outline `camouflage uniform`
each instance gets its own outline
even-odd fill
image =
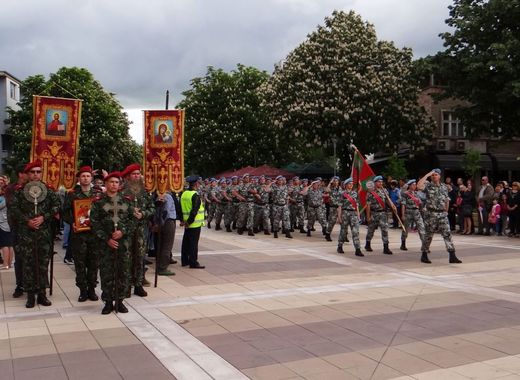
[[[289,231],[291,226],[287,201],[288,199],[288,189],[286,185],[277,186],[279,185],[273,183],[272,188],[272,195],[271,195],[273,203],[273,231],[278,233],[281,221],[282,223],[282,227],[285,231]]]
[[[350,225],[353,240],[353,244],[356,250],[360,249],[359,228],[359,219],[357,211],[348,198],[343,195],[341,199],[342,217],[342,224],[339,235],[338,240],[338,245],[342,244],[346,241],[348,241],[347,236],[348,228]],[[345,190],[346,195],[347,194],[357,203],[358,199],[358,195],[356,191],[352,190]]]
[[[415,191],[410,190],[405,192],[401,192],[401,203],[405,206],[404,223],[405,229],[402,233],[401,238],[403,246],[408,236],[408,232],[411,227],[415,224],[416,227],[419,234],[420,239],[423,244],[421,251],[425,250],[424,249],[425,228],[422,216],[421,215],[421,201],[417,195]],[[416,204],[413,198],[417,200],[419,204]]]
[[[367,207],[370,207],[371,215],[371,220],[368,225],[368,229],[366,237],[367,246],[369,244],[373,237],[375,231],[379,226],[381,229],[382,240],[384,245],[388,246],[389,242],[388,237],[388,218],[386,209],[387,195],[385,189],[374,189],[374,192],[367,192]],[[374,194],[375,192],[383,202],[383,206],[379,203]]]
[[[96,201],[92,205],[90,217],[91,221],[92,230],[98,241],[100,256],[100,271],[101,287],[102,293],[101,297],[103,301],[121,301],[128,297],[130,289],[130,276],[131,260],[130,249],[133,231],[135,230],[135,219],[133,215],[134,211],[132,199],[119,193],[112,198],[104,194]],[[109,209],[113,204],[114,198],[121,209],[118,212],[119,221],[116,228],[124,234],[118,241],[119,245],[117,250],[110,249],[108,243],[114,230],[114,223],[112,219],[114,215],[113,209]],[[116,274],[116,264],[117,266],[117,277]]]
[[[229,227],[230,223],[229,215],[230,217],[229,210],[226,214],[226,209],[230,207],[230,204],[227,198],[224,197],[223,193],[225,193],[227,189],[219,186],[215,188],[215,193],[214,195],[217,200],[216,205],[215,215],[215,219],[216,229],[220,229],[220,225],[223,217],[224,217],[224,225]]]
[[[304,205],[304,196],[300,193],[303,189],[301,185],[294,185],[289,188],[289,195],[292,201],[290,205],[291,221],[292,224],[301,229],[304,225],[305,210]]]
[[[229,189],[228,193],[232,199],[232,201],[230,209],[230,214],[231,222],[233,225],[233,229],[237,223],[238,213],[240,202],[238,198],[234,195],[233,194],[234,191],[238,192],[239,186],[239,185],[235,183],[234,185],[233,183],[227,188]]]
[[[91,189],[85,194],[79,186],[66,194],[63,209],[63,220],[71,225],[70,239],[69,242],[73,256],[76,275],[76,286],[82,291],[92,290],[96,288],[99,265],[99,247],[98,240],[91,230],[87,231],[76,232],[72,227],[74,224],[74,200],[87,199],[91,198],[95,200],[101,195],[99,191]]]
[[[270,197],[270,192],[266,189],[265,185],[260,185],[256,188],[260,199],[256,199],[255,204],[255,212],[254,227],[258,229],[258,230],[263,229],[267,234],[271,228],[270,217],[270,203],[269,205]]]
[[[325,210],[323,203],[323,193],[321,189],[315,190],[309,187],[307,194],[308,203],[307,218],[308,219],[307,226],[307,230],[310,231],[314,226],[315,221],[317,218],[324,231],[326,229]]]
[[[155,205],[150,194],[143,190],[137,194],[133,194],[127,185],[123,191],[123,196],[131,200],[134,208],[139,208],[143,216],[139,220],[133,216],[135,220],[132,224],[134,229],[131,233],[130,246],[131,262],[130,266],[131,270],[131,282],[130,284],[137,288],[142,287],[144,276],[144,257],[147,251],[146,243],[147,229],[149,220],[155,214]]]
[[[253,227],[254,213],[254,206],[253,202],[254,196],[249,191],[253,188],[251,183],[244,183],[239,186],[237,190],[240,195],[245,198],[245,201],[241,201],[238,206],[237,225],[238,228],[244,230],[244,229],[252,231]]]
[[[426,196],[424,218],[425,232],[423,246],[423,251],[428,251],[435,231],[438,230],[441,234],[444,240],[446,248],[448,252],[454,252],[455,248],[452,240],[449,223],[445,209],[445,204],[449,199],[447,187],[443,184],[436,185],[430,182],[426,182],[424,190],[423,190]]]
[[[335,187],[330,189],[330,194],[329,192],[330,200],[330,204],[327,228],[327,233],[330,235],[336,223],[337,219],[337,209],[341,204],[342,193],[339,187]]]
[[[37,212],[35,216],[35,206],[33,202],[26,200],[22,186],[16,188],[11,207],[10,214],[15,224],[18,240],[16,254],[23,259],[23,285],[25,290],[29,293],[45,293],[45,289],[49,287],[48,270],[50,255],[53,254],[54,238],[51,225],[54,221],[54,217],[60,210],[60,201],[58,196],[49,188],[45,199],[37,205]],[[34,230],[30,228],[27,223],[36,216],[44,216],[44,221],[38,229]]]
[[[207,216],[206,220],[208,228],[211,228],[211,222],[215,216],[217,204],[215,201],[214,197],[216,196],[217,192],[217,187],[212,186],[211,182],[206,189],[205,193],[206,207]]]

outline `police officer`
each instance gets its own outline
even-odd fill
[[[462,261],[458,259],[455,253],[455,248],[453,243],[447,214],[449,205],[449,198],[447,186],[441,182],[441,169],[433,169],[419,180],[417,184],[417,188],[423,191],[426,197],[425,204],[424,220],[425,228],[425,234],[421,260],[424,263],[431,263],[427,255],[435,230],[440,232],[444,240],[446,248],[449,254],[449,263],[461,263]],[[431,181],[426,180],[430,177]]]
[[[425,229],[423,219],[421,214],[422,202],[416,193],[417,185],[416,180],[413,179],[407,182],[407,190],[401,192],[401,212],[405,228],[402,233],[401,238],[401,250],[407,250],[406,241],[409,229],[415,224],[422,244],[421,251],[424,251],[424,241]]]
[[[344,253],[343,244],[346,240],[347,228],[350,227],[351,229],[355,251],[355,255],[362,257],[365,255],[361,252],[360,246],[359,231],[359,226],[360,220],[359,215],[358,194],[353,188],[353,178],[349,178],[344,181],[346,188],[342,195],[340,202],[340,206],[338,209],[338,222],[342,225],[338,239],[338,244],[337,253]]]
[[[396,212],[394,204],[390,200],[387,192],[383,185],[383,177],[378,175],[373,180],[375,188],[367,193],[367,204],[366,211],[368,227],[365,249],[370,252],[373,251],[371,247],[371,243],[375,230],[380,226],[384,249],[382,253],[390,255],[394,253],[389,249],[388,230],[389,226],[388,225],[387,206],[392,208]]]
[[[194,269],[205,269],[198,261],[198,244],[202,227],[204,224],[204,206],[201,201],[201,199],[197,192],[199,184],[197,180],[197,176],[190,176],[185,179],[189,186],[181,195],[182,224],[185,228],[181,247],[181,262],[183,267],[188,266]]]

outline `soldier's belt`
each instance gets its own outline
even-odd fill
[[[275,205],[280,206],[284,206],[287,204],[285,203],[281,203],[283,204],[277,203],[275,203]]]
[[[316,206],[309,205],[309,207],[316,208],[322,207],[320,206]]]
[[[431,212],[433,212],[442,213],[446,211],[443,209],[442,210],[431,208],[426,209]]]
[[[386,210],[372,210],[371,208],[371,212],[376,213],[386,212]]]

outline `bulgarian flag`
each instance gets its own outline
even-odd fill
[[[362,210],[364,210],[366,206],[366,202],[367,192],[372,190],[374,186],[373,183],[373,179],[375,175],[371,168],[366,161],[364,157],[358,149],[353,145],[352,146],[354,149],[354,155],[352,163],[352,169],[351,176],[353,179],[354,186],[358,193],[360,202],[360,206],[362,206]]]

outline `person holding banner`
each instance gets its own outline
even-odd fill
[[[66,194],[63,209],[63,220],[71,225],[71,233],[69,243],[73,255],[76,278],[76,285],[80,291],[78,302],[84,302],[88,299],[95,302],[99,299],[95,291],[97,284],[99,262],[98,242],[90,227],[90,210],[91,202],[100,196],[100,192],[92,187],[93,172],[91,166],[82,166],[76,175],[79,180],[79,186],[77,186]]]
[[[342,195],[339,208],[338,209],[338,222],[342,227],[338,239],[338,244],[337,253],[344,253],[343,248],[343,243],[346,241],[347,229],[350,226],[352,234],[354,249],[355,247],[355,255],[361,257],[365,256],[360,250],[359,227],[359,222],[360,224],[359,216],[358,193],[353,188],[353,178],[351,177],[343,181],[346,188]]]
[[[438,230],[441,234],[444,240],[446,248],[449,254],[449,263],[463,263],[457,257],[455,253],[455,248],[453,243],[447,214],[449,205],[449,198],[447,186],[441,182],[441,169],[433,169],[419,180],[416,187],[426,195],[424,218],[425,228],[425,235],[421,258],[421,262],[431,264],[427,254],[435,231]],[[431,181],[426,180],[430,177]]]
[[[367,193],[367,204],[366,211],[368,227],[365,249],[370,252],[372,252],[371,243],[375,230],[380,226],[384,249],[383,254],[391,255],[394,253],[389,249],[388,230],[388,223],[387,206],[392,208],[394,212],[396,212],[394,204],[392,203],[386,190],[383,186],[383,177],[378,175],[373,180],[375,188]]]
[[[23,285],[27,295],[26,308],[33,308],[36,302],[43,306],[50,306],[51,302],[46,298],[46,288],[49,287],[48,270],[50,255],[53,251],[52,247],[54,240],[51,225],[60,208],[60,202],[58,196],[42,182],[42,165],[38,160],[26,164],[24,171],[28,177],[28,182],[24,185],[17,186],[13,199],[11,216],[14,222],[18,238],[17,251],[23,259]]]
[[[421,242],[424,246],[424,241],[425,229],[423,219],[421,215],[422,203],[416,192],[417,187],[416,180],[412,179],[406,183],[407,187],[406,191],[401,192],[401,213],[405,227],[402,232],[401,239],[401,250],[407,250],[406,244],[406,240],[408,236],[408,232],[413,225],[415,225],[417,229]],[[420,251],[424,251],[424,247],[422,246]]]

